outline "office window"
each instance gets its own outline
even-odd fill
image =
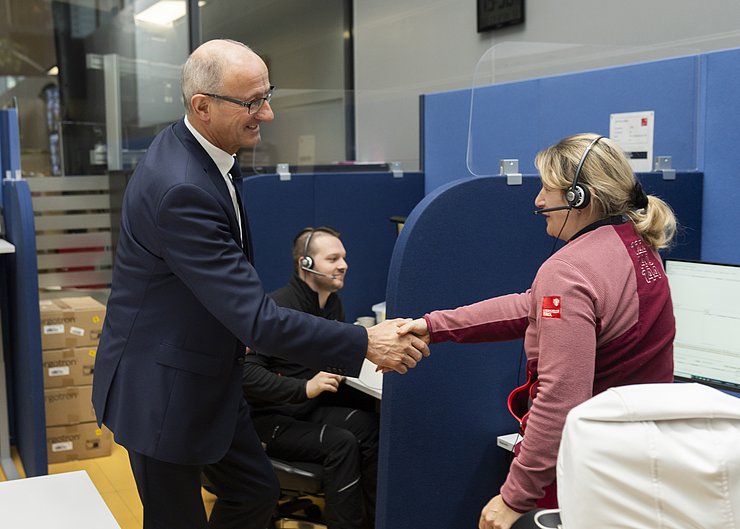
[[[158,0],[52,0],[0,0],[0,8],[4,14],[0,19],[0,104],[8,105],[17,100],[21,125],[22,166],[24,173],[42,175],[78,175],[103,174],[109,169],[125,169],[133,167],[158,131],[183,114],[179,85],[180,68],[188,53],[188,24],[184,11],[168,19],[142,19],[140,14]]]
[[[279,162],[309,168],[318,164],[330,164],[354,158],[354,132],[352,99],[351,34],[351,1],[343,0],[306,1],[302,0],[208,0],[200,3],[201,41],[217,38],[229,38],[241,41],[253,48],[268,64],[271,83],[277,87],[272,104],[276,116],[275,121],[262,127],[262,144],[239,155],[244,167],[254,166],[257,171],[268,170]]]

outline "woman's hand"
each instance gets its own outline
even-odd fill
[[[479,522],[479,529],[510,529],[516,520],[520,518],[522,514],[515,511],[506,505],[502,499],[501,495],[497,495],[489,501],[487,505],[482,510]]]
[[[424,318],[419,318],[400,325],[397,331],[398,335],[404,335],[411,333],[417,336],[427,343],[430,343],[430,338],[427,323]]]

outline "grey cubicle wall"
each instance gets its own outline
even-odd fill
[[[294,236],[304,227],[327,225],[340,231],[348,256],[349,269],[344,288],[341,293],[348,321],[353,321],[359,316],[372,314],[371,306],[384,300],[388,267],[396,238],[396,227],[388,218],[395,215],[406,216],[423,197],[423,175],[417,172],[398,175],[385,172],[354,172],[350,173],[316,173],[291,175],[290,180],[282,180],[275,174],[250,177],[243,180],[241,191],[252,234],[255,264],[266,291],[270,292],[286,284],[292,273],[291,245]]]
[[[506,409],[507,395],[523,380],[520,365],[524,357],[520,340],[505,343],[432,345],[432,355],[404,377],[393,373],[385,375],[382,400],[377,527],[385,529],[452,529],[476,527],[481,507],[499,491],[510,462],[509,453],[496,446],[496,436],[516,431],[517,425]],[[503,177],[481,177],[460,180],[435,189],[412,211],[396,245],[391,262],[386,299],[388,315],[417,317],[431,310],[449,308],[528,288],[540,264],[550,255],[554,240],[546,235],[544,218],[532,214],[534,197],[541,187],[538,176],[524,176],[522,185],[509,186]],[[669,255],[679,258],[698,259],[701,243],[702,173],[678,173],[676,180],[664,180],[662,173],[639,174],[647,191],[670,199],[684,225],[679,242]]]

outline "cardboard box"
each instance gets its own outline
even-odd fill
[[[41,300],[39,304],[41,321],[41,335],[42,349],[58,349],[94,345],[98,343],[105,315],[106,307],[99,302],[89,297],[63,298],[48,300]]]
[[[73,386],[44,390],[45,401],[46,423],[47,427],[62,425],[68,425],[95,421],[95,415],[91,400],[92,396],[92,385],[84,386]]]
[[[84,347],[44,350],[42,354],[44,389],[71,386],[92,385],[95,357],[97,348],[93,346]]]
[[[48,463],[57,463],[82,459],[107,456],[111,454],[112,448],[112,433],[104,427],[100,429],[95,422],[72,425],[50,427],[46,429]]]

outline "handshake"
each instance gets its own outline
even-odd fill
[[[430,341],[430,337],[426,322],[422,317],[415,320],[396,318],[398,319],[387,320],[367,329],[368,335],[368,343],[366,358],[380,367],[385,372],[393,370],[403,374],[415,366],[423,357],[427,357],[430,353],[428,345]]]

